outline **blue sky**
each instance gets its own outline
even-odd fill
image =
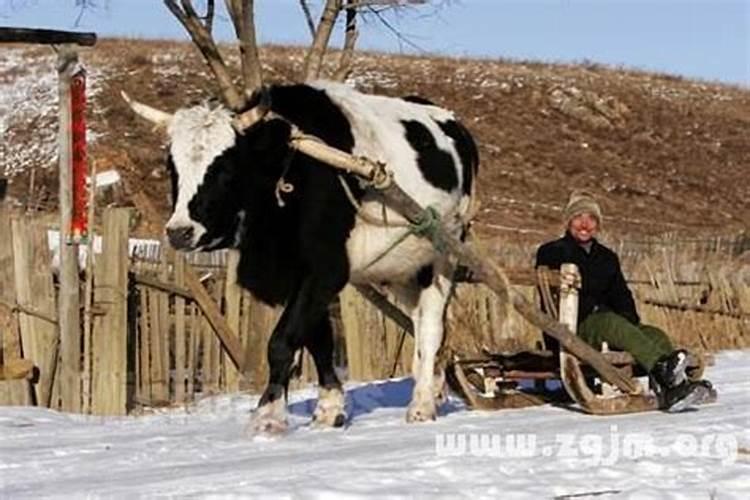
[[[358,44],[360,48],[412,53],[422,51],[459,56],[542,60],[550,62],[591,61],[612,65],[651,70],[750,86],[750,0],[448,0],[443,7],[414,9],[387,19],[417,47],[402,43],[381,24],[373,20],[364,25]],[[96,31],[102,36],[112,35],[148,38],[187,38],[182,29],[159,0],[98,0],[101,8],[85,14],[78,29]],[[0,0],[0,25],[72,29],[78,15],[74,0]],[[260,43],[304,44],[310,40],[297,0],[255,0]],[[220,19],[217,23],[217,38],[230,37],[230,25]],[[310,5],[319,6],[323,0],[309,0]]]

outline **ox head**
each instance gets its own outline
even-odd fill
[[[212,108],[204,105],[181,109],[171,114],[132,100],[123,92],[123,97],[137,114],[166,130],[169,138],[169,154],[167,165],[171,176],[173,211],[166,225],[166,233],[171,244],[175,249],[187,251],[210,250],[228,247],[234,244],[242,221],[241,196],[239,189],[239,170],[242,164],[238,139],[244,131],[260,121],[268,110],[267,100],[260,94],[253,100],[256,104],[242,114],[235,114],[223,107]]]

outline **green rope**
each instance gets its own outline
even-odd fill
[[[443,252],[445,248],[444,242],[439,236],[439,231],[441,220],[439,212],[433,207],[429,205],[422,213],[415,223],[410,224],[409,228],[390,245],[365,267],[368,268],[375,264],[379,261],[411,235],[428,238],[432,243],[438,252]]]
[[[439,212],[433,207],[429,205],[422,213],[417,223],[412,225],[413,233],[418,236],[428,238],[439,252],[443,252],[445,248],[444,242],[442,240],[439,236],[439,229],[441,226],[441,217]]]

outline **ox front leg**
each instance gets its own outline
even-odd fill
[[[314,423],[319,426],[336,427],[342,427],[346,422],[345,399],[341,384],[334,370],[333,361],[334,340],[332,327],[329,316],[325,315],[306,337],[305,342],[306,347],[313,357],[318,375],[319,391],[319,397],[313,416]]]
[[[296,352],[301,346],[301,339],[295,334],[298,330],[294,328],[294,314],[293,307],[287,307],[282,314],[269,340],[267,348],[267,354],[269,366],[269,380],[265,390],[252,417],[247,430],[248,434],[282,434],[288,429],[287,410],[287,390]]]
[[[264,393],[254,414],[248,427],[248,434],[283,434],[288,430],[287,411],[286,388],[282,386],[269,386]]]
[[[323,276],[311,275],[304,279],[300,288],[292,295],[268,343],[269,382],[251,422],[251,431],[265,433],[283,432],[288,428],[287,417],[286,394],[296,351],[306,345],[316,360],[319,372],[325,375],[325,388],[340,387],[340,384],[333,374],[332,361],[332,336],[327,318],[327,308],[331,300],[343,286],[345,274],[332,272]],[[327,325],[326,335],[321,335],[321,329]],[[326,324],[321,319],[326,317]],[[330,396],[323,399],[329,400]]]
[[[442,342],[444,327],[444,314],[451,288],[451,281],[441,274],[435,273],[430,285],[421,292],[417,306],[413,314],[415,329],[415,350],[412,369],[415,383],[412,399],[407,412],[406,418],[408,422],[421,422],[435,419],[437,411],[437,404],[441,397],[443,381],[442,373],[435,374],[435,366],[436,356]]]
[[[287,409],[287,392],[290,375],[293,365],[296,348],[288,335],[284,335],[285,311],[273,333],[269,341],[268,350],[269,369],[270,373],[269,382],[252,417],[248,430],[248,434],[283,434],[288,430]]]

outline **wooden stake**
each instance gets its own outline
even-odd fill
[[[175,345],[174,354],[175,358],[174,385],[174,399],[178,402],[184,402],[185,398],[186,382],[185,378],[186,372],[186,328],[185,305],[185,299],[178,295],[175,298]],[[185,259],[183,254],[177,253],[174,256],[174,280],[176,285],[182,287],[184,284]]]
[[[228,326],[230,330],[238,333],[237,337],[240,344],[240,352],[242,352],[242,336],[240,329],[241,288],[238,283],[237,276],[237,267],[239,260],[239,252],[236,250],[229,250],[226,268],[226,279],[224,291],[224,298],[225,308],[224,315]],[[234,366],[227,364],[226,369],[226,389],[233,392],[239,391],[240,381],[240,374]]]
[[[59,308],[60,355],[61,360],[60,375],[60,383],[63,411],[79,412],[81,408],[80,325],[80,311],[78,255],[78,245],[71,242],[70,233],[72,214],[72,146],[71,121],[71,79],[78,60],[77,52],[70,46],[62,46],[58,52],[58,58],[59,130],[58,134],[59,160],[60,239],[60,282],[58,302]]]

